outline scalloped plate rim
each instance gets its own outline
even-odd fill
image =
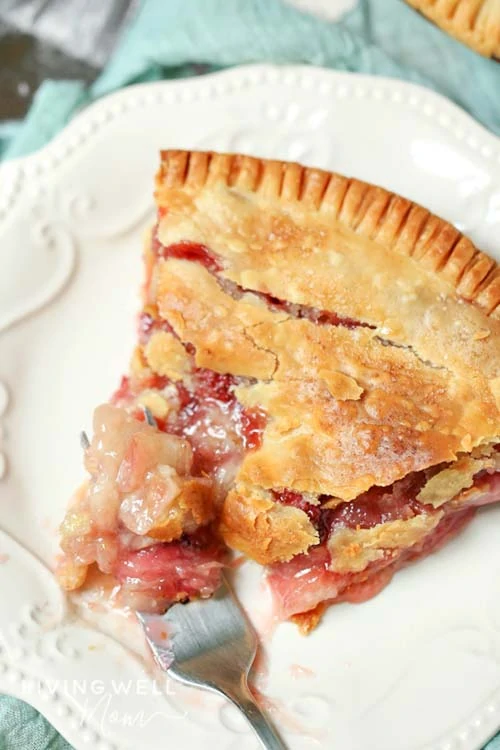
[[[385,76],[376,76],[307,65],[276,65],[255,63],[247,65],[237,66],[224,70],[193,77],[133,84],[116,91],[106,94],[92,102],[77,113],[58,134],[40,149],[28,155],[17,157],[0,164],[0,179],[4,169],[21,168],[31,164],[43,163],[46,158],[56,154],[58,149],[78,131],[82,123],[90,120],[103,109],[109,109],[110,105],[131,99],[143,92],[166,92],[177,87],[180,88],[202,86],[204,82],[238,80],[248,75],[250,83],[260,84],[258,77],[271,77],[284,71],[294,74],[309,74],[330,77],[332,81],[365,84],[376,82],[378,86],[417,94],[429,101],[439,105],[439,109],[444,110],[482,138],[487,140],[493,148],[497,150],[500,159],[500,138],[490,131],[459,106],[440,93],[419,84]],[[106,122],[101,122],[100,127],[106,126]],[[118,116],[124,112],[117,112]]]

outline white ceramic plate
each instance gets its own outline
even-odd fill
[[[133,623],[100,618],[107,635],[82,623],[64,600],[49,571],[57,545],[55,530],[69,495],[82,474],[78,433],[90,424],[92,408],[111,393],[127,363],[134,336],[134,320],[141,269],[142,231],[152,214],[152,182],[159,147],[213,148],[302,161],[377,182],[420,202],[459,225],[486,250],[500,255],[500,142],[448,102],[426,90],[403,83],[300,67],[276,68],[256,66],[195,79],[133,87],[105,99],[81,113],[53,143],[34,156],[2,166],[0,173],[0,420],[1,424],[0,581],[0,690],[25,698],[41,710],[79,750],[192,748],[209,744],[219,750],[253,750],[257,743],[242,720],[223,701],[148,676]],[[304,640],[291,625],[280,626],[271,644],[268,675],[259,677],[291,750],[334,748],[345,750],[469,750],[477,748],[500,726],[500,509],[488,509],[446,550],[398,574],[388,590],[362,606],[342,605],[332,608],[318,630]],[[262,620],[267,604],[250,565],[237,574],[237,587],[246,606]]]

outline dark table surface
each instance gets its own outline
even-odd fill
[[[0,120],[16,120],[24,116],[39,85],[46,79],[78,79],[90,84],[105,64],[128,17],[136,8],[136,0],[0,0]]]

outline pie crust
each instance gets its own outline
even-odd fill
[[[500,0],[407,0],[407,2],[447,32],[482,55],[500,59]]]
[[[377,187],[322,170],[245,156],[188,151],[163,151],[156,185],[158,221],[145,246],[146,279],[139,340],[126,384],[113,401],[132,415],[126,420],[143,419],[145,406],[161,430],[191,444],[193,455],[177,472],[179,506],[147,533],[146,544],[176,542],[205,524],[228,546],[269,567],[269,578],[283,593],[286,582],[317,565],[324,587],[283,609],[284,617],[296,616],[305,631],[317,622],[326,601],[364,598],[383,586],[399,566],[436,548],[472,517],[475,506],[500,500],[497,445],[500,441],[500,273],[495,263],[451,225],[408,200]],[[68,552],[62,568],[66,580],[80,586],[83,574],[68,567]]]

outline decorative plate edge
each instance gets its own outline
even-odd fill
[[[500,140],[446,98],[421,86],[393,79],[373,77],[306,66],[285,66],[251,65],[187,80],[138,84],[107,96],[91,105],[78,115],[44,148],[34,154],[0,165],[0,222],[6,222],[27,182],[33,182],[56,169],[70,156],[112,122],[131,110],[161,102],[169,104],[213,98],[232,92],[268,83],[301,88],[316,88],[321,95],[340,99],[347,98],[387,100],[420,111],[461,144],[487,160],[496,159],[500,167]],[[450,734],[449,738],[427,745],[424,750],[458,750],[471,747],[472,740],[479,749],[500,727],[500,688]],[[29,700],[31,704],[45,715],[64,736],[88,742],[98,750],[115,750],[115,746],[92,729],[82,727],[78,712],[62,696],[48,692],[46,696]],[[21,687],[23,680],[30,676],[13,661],[0,654],[0,690],[25,700]],[[24,547],[25,554],[32,555]]]
[[[80,112],[51,142],[35,153],[0,165],[0,222],[6,220],[27,180],[35,180],[59,166],[73,153],[118,117],[133,109],[146,107],[162,102],[172,105],[198,99],[210,99],[249,87],[278,83],[283,86],[317,90],[321,96],[329,95],[339,99],[348,98],[386,100],[420,111],[460,143],[486,159],[496,158],[500,168],[500,140],[465,112],[443,96],[420,85],[394,79],[342,72],[311,66],[279,66],[255,64],[188,79],[137,84],[105,96]]]

